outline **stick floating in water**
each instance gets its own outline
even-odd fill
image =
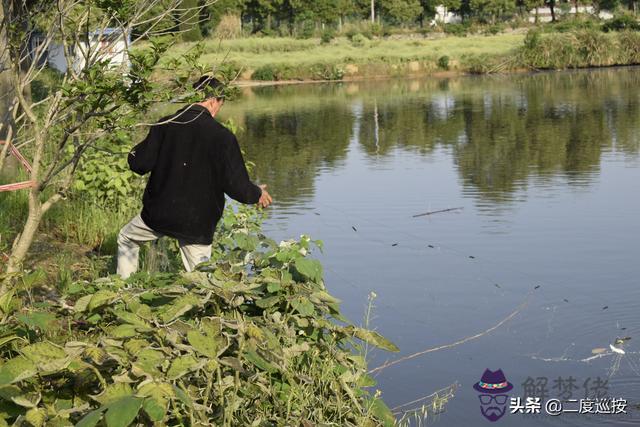
[[[412,216],[413,218],[431,215],[433,214],[453,211],[460,210],[464,209],[464,207],[454,207],[456,208],[451,208],[433,211],[423,213],[414,215]]]

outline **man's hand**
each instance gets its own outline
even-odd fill
[[[259,200],[257,204],[259,207],[266,208],[273,202],[272,198],[266,189],[267,185],[263,184],[258,186],[262,189],[262,193]]]

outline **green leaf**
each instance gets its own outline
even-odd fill
[[[260,356],[256,351],[251,350],[244,352],[245,359],[260,369],[272,373],[277,372],[278,368]]]
[[[294,264],[297,271],[304,276],[318,283],[322,278],[322,266],[318,260],[315,260],[303,258],[297,258]]]
[[[215,338],[208,337],[196,330],[192,330],[187,333],[187,340],[196,351],[212,359],[216,358],[219,349],[218,342]]]
[[[56,317],[53,313],[45,312],[29,312],[31,313],[20,314],[15,317],[22,323],[28,327],[32,329],[39,329],[42,331],[47,331],[51,329],[53,325],[51,324],[56,321]]]
[[[23,356],[19,356],[9,360],[0,366],[0,386],[10,384],[32,377],[38,372],[35,364]]]
[[[139,334],[138,333],[135,325],[129,324],[123,324],[113,328],[110,332],[110,336],[117,338],[124,338],[133,337]]]
[[[372,411],[378,420],[382,422],[381,426],[388,427],[392,427],[396,425],[396,421],[394,416],[392,412],[388,406],[384,403],[382,399],[376,398],[373,402],[371,406]]]
[[[312,316],[315,311],[314,305],[304,297],[296,297],[291,300],[291,306],[303,316]]]
[[[41,364],[50,362],[56,359],[63,359],[67,357],[67,354],[64,349],[46,341],[42,341],[22,348],[20,351],[26,358],[37,364]]]
[[[141,386],[138,391],[138,395],[145,397],[143,405],[143,409],[152,421],[158,422],[162,421],[166,415],[169,398],[175,397],[174,387],[170,384],[165,382],[152,382]]]
[[[25,417],[26,421],[33,427],[42,427],[45,423],[47,418],[45,413],[42,409],[33,408],[26,412]]]
[[[117,294],[111,291],[107,290],[101,290],[93,294],[88,304],[87,309],[90,311],[94,310],[94,309],[110,303],[117,297]]]
[[[74,306],[74,310],[81,313],[82,312],[86,311],[87,307],[93,296],[94,295],[85,295],[77,300]]]
[[[256,301],[255,304],[259,307],[265,309],[271,307],[279,302],[280,298],[279,296],[273,296],[271,297],[263,298]]]
[[[125,397],[131,396],[133,395],[133,391],[130,385],[126,383],[115,383],[107,386],[103,393],[96,397],[96,400],[103,405],[108,405]]]
[[[127,427],[135,420],[142,405],[144,399],[132,396],[126,396],[110,404],[108,409],[105,415],[105,419],[107,427]]]
[[[199,363],[198,359],[190,355],[187,355],[176,358],[172,363],[167,373],[167,379],[174,380],[181,377],[189,372],[195,368]]]
[[[101,419],[103,414],[104,408],[101,408],[90,412],[86,415],[77,423],[75,427],[95,427]]]
[[[373,331],[353,326],[349,326],[344,329],[347,333],[356,337],[363,341],[385,350],[393,352],[398,352],[400,351],[398,347],[390,341],[378,333]]]
[[[199,299],[194,295],[189,294],[180,297],[176,299],[173,303],[165,307],[159,311],[159,317],[164,323],[168,323],[174,320],[190,310],[199,303]]]

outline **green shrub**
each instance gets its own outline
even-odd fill
[[[600,24],[592,19],[585,19],[579,18],[577,19],[567,19],[554,24],[550,24],[548,28],[554,32],[568,32],[587,29],[596,30],[600,28]]]
[[[364,35],[360,34],[355,34],[351,39],[351,43],[353,47],[360,48],[365,47],[367,44],[368,40]]]
[[[636,31],[640,30],[640,24],[634,15],[630,14],[622,14],[616,16],[612,19],[606,22],[602,27],[603,31],[607,32],[614,31],[632,30]]]
[[[255,70],[252,74],[251,78],[255,80],[268,81],[293,80],[301,78],[300,69],[286,64],[267,64]]]
[[[504,24],[494,24],[485,28],[484,32],[485,34],[496,35],[500,33],[504,32],[505,28]]]
[[[335,37],[335,31],[332,29],[327,28],[323,31],[321,35],[321,44],[329,44]]]
[[[450,59],[449,56],[445,55],[443,56],[442,56],[438,59],[437,64],[439,68],[445,70],[449,70],[449,63]]]
[[[467,32],[467,28],[466,26],[462,24],[457,24],[451,23],[449,24],[445,24],[444,27],[444,33],[459,37],[466,36]]]
[[[320,263],[307,257],[314,242],[304,235],[300,240],[276,243],[260,235],[254,209],[241,207],[237,213],[227,209],[215,242],[212,261],[195,272],[182,274],[135,275],[125,282],[117,278],[105,278],[92,283],[70,283],[66,294],[47,305],[50,309],[21,309],[10,314],[2,325],[0,345],[0,424],[41,426],[216,425],[338,425],[342,426],[393,425],[393,415],[379,398],[365,390],[376,383],[368,376],[361,341],[395,352],[397,347],[380,335],[347,323],[339,311],[339,302],[325,290]],[[25,274],[24,285],[37,279]]]
[[[344,76],[345,71],[342,67],[334,64],[326,64],[316,64],[311,67],[311,71],[314,79],[325,80],[341,80]]]
[[[490,72],[492,65],[490,60],[487,55],[469,55],[462,58],[461,63],[463,69],[467,72],[473,74],[485,74]]]

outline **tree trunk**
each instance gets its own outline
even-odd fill
[[[552,18],[552,22],[556,22],[555,10],[554,5],[555,7],[555,1],[553,1],[549,3],[549,6]]]
[[[375,22],[375,0],[371,0],[370,12],[371,22],[373,25]]]

